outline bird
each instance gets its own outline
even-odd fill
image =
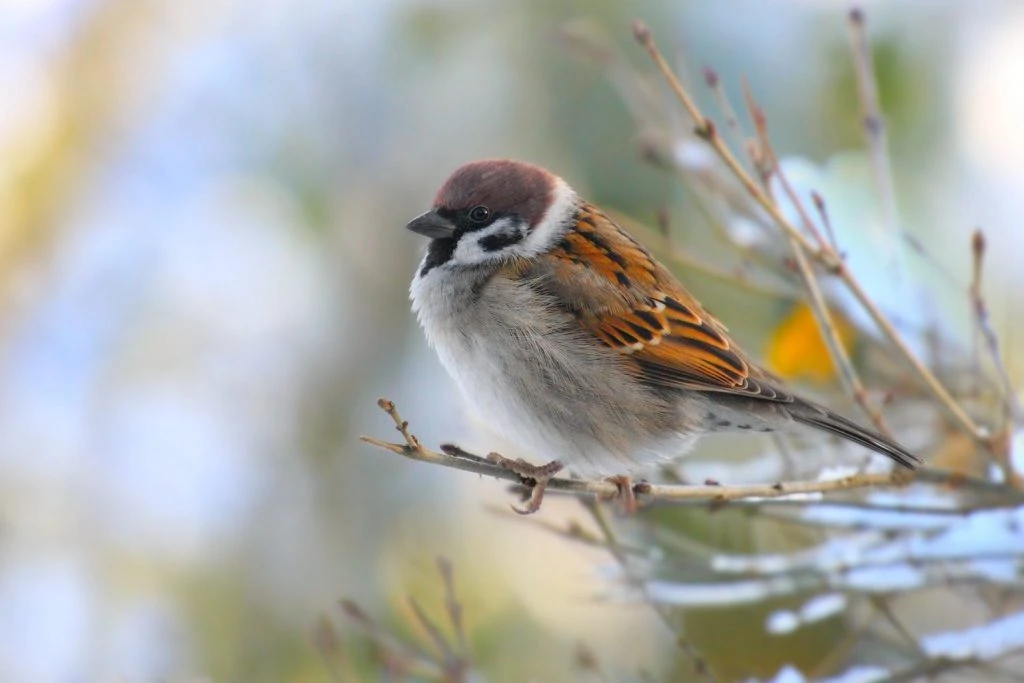
[[[602,209],[580,197],[564,179],[537,165],[508,159],[485,159],[464,164],[451,174],[436,194],[431,208],[408,223],[407,229],[431,239],[409,287],[412,308],[427,340],[460,391],[466,405],[500,437],[532,454],[558,458],[576,478],[608,477],[619,483],[658,464],[679,459],[701,435],[718,432],[769,432],[803,425],[831,433],[889,457],[903,468],[913,469],[921,460],[898,443],[792,391],[752,359],[664,265]],[[549,475],[552,469],[533,470],[522,460],[521,476]]]

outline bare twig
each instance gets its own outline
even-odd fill
[[[317,619],[313,628],[313,642],[316,649],[322,658],[332,681],[339,683],[351,679],[350,663],[342,645],[340,637],[330,619],[325,615],[321,614]]]
[[[382,666],[393,672],[407,672],[415,670],[428,671],[435,677],[441,673],[440,667],[418,648],[395,637],[373,619],[355,601],[344,599],[339,602],[343,612],[351,620],[356,623],[375,646],[375,652]]]
[[[772,176],[777,178],[783,190],[796,210],[806,231],[822,249],[827,249],[831,246],[826,244],[816,224],[811,218],[803,202],[798,196],[782,169],[781,165],[767,132],[767,117],[764,111],[756,101],[747,80],[743,77],[742,84],[744,99],[749,113],[754,123],[758,141],[759,165],[763,168],[766,175],[762,183],[762,190],[769,199],[777,205],[779,201],[772,195],[769,181]]]
[[[813,253],[818,253],[815,248],[800,231],[791,225],[776,205],[761,189],[759,185],[743,167],[742,162],[735,156],[722,137],[718,134],[713,122],[705,116],[678,78],[657,47],[649,28],[641,22],[637,21],[633,25],[635,37],[643,45],[676,96],[696,124],[695,134],[710,146],[759,205],[785,230],[792,233],[805,249]]]
[[[609,209],[608,214],[634,234],[640,234],[645,241],[660,241],[660,245],[655,251],[673,264],[685,267],[687,272],[695,272],[745,290],[754,294],[790,301],[799,298],[795,289],[791,290],[782,286],[752,280],[743,272],[736,270],[729,270],[709,264],[706,259],[701,259],[690,254],[680,247],[662,230],[655,231],[629,216]],[[708,221],[715,220],[709,216]]]
[[[987,447],[992,448],[987,432],[977,425],[927,367],[908,346],[894,326],[869,297],[864,289],[849,270],[838,253],[826,245],[819,248],[810,241],[805,234],[790,222],[771,198],[747,172],[720,135],[716,131],[712,121],[705,116],[677,77],[658,49],[649,28],[637,20],[634,24],[634,34],[661,72],[669,86],[696,124],[696,134],[710,146],[756,202],[788,236],[796,241],[808,254],[841,280],[860,305],[869,315],[875,324],[903,356],[923,383],[962,429]]]
[[[859,6],[849,12],[850,37],[859,98],[862,110],[862,123],[867,139],[877,191],[881,202],[885,229],[890,236],[896,236],[900,230],[895,188],[889,151],[887,131],[880,105],[871,49],[865,28],[865,14]]]
[[[842,256],[835,233],[823,197],[816,191],[812,190],[811,194],[813,202],[817,211],[822,224],[828,237],[831,248]]]
[[[837,368],[845,389],[881,433],[892,438],[892,434],[880,411],[869,403],[866,390],[846,350],[814,272],[803,249],[793,237],[787,235],[795,261],[809,295],[812,310],[822,337]],[[767,119],[761,107],[756,102],[748,85],[744,80],[744,93],[749,112],[754,122],[763,157],[762,161],[774,174],[783,190],[799,213],[807,229],[822,249],[830,249],[782,169],[777,155],[767,133]],[[770,193],[766,182],[765,192]]]
[[[733,133],[735,144],[742,146],[746,143],[746,137],[739,123],[738,118],[717,72],[709,66],[704,66],[702,72],[706,85],[712,90],[719,108],[724,116],[727,129]]]
[[[602,667],[598,658],[594,652],[588,647],[582,644],[578,644],[575,653],[575,665],[578,670],[591,676],[600,683],[612,683],[612,679]]]
[[[919,641],[909,630],[896,614],[886,596],[876,595],[868,595],[868,601],[873,607],[895,631],[905,645],[911,649],[917,658],[926,659],[927,655]]]
[[[649,599],[647,602],[670,631],[676,635],[676,644],[687,656],[693,663],[694,671],[701,679],[713,682],[719,680],[717,676],[700,652],[687,637],[678,624],[674,622],[670,610],[667,606]],[[614,531],[598,505],[593,501],[589,501],[585,506],[597,525],[604,538],[607,548],[619,563],[625,573],[629,573],[629,558],[626,552],[621,549]]]
[[[993,487],[1000,487],[998,491],[991,491],[992,499],[962,504],[955,507],[923,506],[876,503],[870,500],[848,499],[824,499],[812,502],[815,507],[839,508],[853,510],[863,510],[878,513],[892,513],[900,515],[921,515],[951,517],[961,517],[976,511],[1013,507],[1024,501],[1024,496],[1013,495],[998,484],[989,484]],[[773,518],[778,519],[796,520],[803,524],[811,524],[843,527],[844,523],[835,521],[820,521],[815,519],[797,518],[780,511],[786,508],[803,508],[808,506],[809,501],[797,499],[770,499],[766,500],[737,500],[730,502],[730,508],[746,508],[759,514],[767,514],[769,509],[777,511]],[[938,470],[919,471],[918,481],[924,483],[935,473],[947,474]],[[678,501],[675,505],[686,506],[700,506],[701,502],[690,502]],[[854,522],[845,526],[857,529],[858,523]],[[974,480],[979,484],[983,480]]]
[[[1012,431],[1021,418],[1021,412],[1009,374],[1003,362],[997,335],[992,327],[986,303],[983,296],[981,286],[986,244],[984,233],[978,228],[972,236],[972,275],[969,291],[975,334],[980,334],[985,342],[985,346],[999,381],[1005,422],[1004,435]],[[1005,480],[1019,487],[1024,483],[1024,474],[1015,471],[1010,459],[1008,438],[998,439],[993,438],[989,452],[1001,471]]]
[[[954,420],[967,434],[987,447],[991,447],[988,432],[977,424],[973,420],[920,359],[910,348],[890,321],[871,300],[861,285],[844,265],[837,273],[843,280],[847,288],[869,314],[876,325],[909,363],[914,371]]]
[[[445,605],[453,631],[455,635],[457,648],[464,658],[468,658],[468,644],[465,633],[463,621],[463,610],[455,592],[453,566],[447,558],[438,557],[437,561],[438,569],[444,583],[445,595]]]
[[[910,668],[895,672],[887,678],[881,679],[876,683],[901,683],[920,680],[936,680],[941,674],[958,669],[984,667],[988,665],[991,660],[974,657],[953,659],[941,656],[931,658],[920,662]],[[1017,647],[1005,652],[993,659],[999,659],[1016,654],[1024,650],[1024,648]]]
[[[456,640],[453,646],[437,624],[431,619],[414,598],[410,597],[408,603],[413,616],[423,629],[432,648],[436,652],[435,656],[408,639],[397,637],[373,619],[355,602],[347,599],[340,602],[342,610],[362,631],[374,645],[375,652],[383,671],[404,676],[401,680],[410,675],[437,681],[441,683],[468,683],[471,673],[471,662],[461,619],[461,607],[455,597],[451,565],[446,559],[438,558],[438,569],[445,587],[446,610],[451,621]],[[328,620],[318,627],[318,644],[322,643],[321,650],[331,651],[337,648],[330,638],[337,639]],[[339,680],[350,680],[346,677]]]
[[[1021,419],[1021,408],[1017,401],[1013,384],[1002,358],[998,338],[992,326],[987,306],[981,288],[986,242],[983,231],[979,228],[972,234],[972,276],[969,289],[969,293],[975,326],[985,341],[986,348],[999,380],[1007,421],[1017,421]]]
[[[890,474],[862,473],[825,481],[804,481],[735,485],[663,485],[641,482],[635,485],[634,493],[646,501],[657,501],[665,503],[700,502],[716,505],[738,500],[762,500],[804,494],[820,494],[873,487],[901,487],[912,481],[942,485],[957,489],[1004,496],[1008,499],[1021,500],[1024,494],[1002,485],[953,472],[922,468],[911,474],[901,470]],[[510,481],[529,487],[518,474],[496,463],[452,445],[443,445],[440,452],[425,448],[408,430],[408,423],[400,417],[393,402],[387,399],[379,399],[378,404],[392,419],[406,438],[405,443],[394,443],[366,436],[359,437],[364,442],[410,459]],[[619,492],[618,487],[610,481],[560,478],[554,477],[547,482],[547,490],[580,495],[614,498]]]
[[[526,523],[537,528],[560,538],[589,547],[610,551],[607,541],[586,529],[577,520],[571,520],[565,523],[551,521],[542,517],[534,516],[533,517],[517,519],[521,523]],[[642,557],[647,556],[650,551],[649,547],[642,544],[631,545],[620,541],[616,547],[620,550],[631,555]],[[493,514],[500,517],[511,517],[506,507],[495,505],[485,504],[484,509]]]
[[[433,620],[429,617],[414,597],[409,596],[407,602],[414,616],[424,630],[431,643],[446,664],[455,658],[455,654],[448,644],[447,640]]]

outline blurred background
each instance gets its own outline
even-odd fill
[[[739,76],[746,75],[768,116],[776,149],[828,173],[865,150],[844,4],[788,0],[585,2],[285,0],[0,0],[0,651],[1,681],[328,681],[312,632],[321,614],[333,620],[359,660],[361,640],[337,613],[337,599],[350,596],[377,618],[410,630],[406,595],[415,594],[434,612],[441,597],[434,556],[451,558],[477,661],[493,680],[573,680],[577,643],[586,643],[611,669],[665,672],[675,666],[671,634],[645,604],[607,602],[607,553],[576,546],[507,514],[504,487],[469,475],[413,463],[359,443],[358,434],[393,435],[374,399],[392,398],[424,442],[496,448],[464,419],[456,394],[408,313],[407,287],[424,241],[402,229],[457,164],[480,157],[511,155],[555,169],[587,197],[651,226],[663,206],[682,249],[708,242],[702,225],[687,222],[686,199],[676,179],[642,160],[637,112],[594,55],[584,59],[566,33],[599,31],[642,73],[650,69],[630,33],[630,19],[645,19],[672,60],[700,86],[700,66],[711,64],[739,103]],[[943,267],[929,303],[957,335],[967,317],[971,231],[981,225],[991,245],[984,286],[1014,377],[1021,378],[1024,337],[1018,322],[1024,248],[1024,5],[1013,0],[876,2],[864,2],[887,122],[901,219]],[[751,348],[778,359],[773,344],[793,305],[685,272],[680,276]],[[575,501],[551,500],[542,513],[556,520],[579,513]],[[853,173],[850,204],[870,185],[870,175]],[[694,457],[713,458],[729,441],[711,441]],[[722,626],[722,647],[736,637]]]

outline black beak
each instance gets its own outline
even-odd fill
[[[430,210],[417,217],[407,224],[407,229],[427,237],[434,239],[444,239],[453,238],[455,231],[455,225],[449,220],[438,214],[436,210]]]

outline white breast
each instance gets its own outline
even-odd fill
[[[553,310],[531,287],[498,277],[491,280],[486,272],[452,271],[442,266],[414,279],[410,290],[413,306],[428,341],[457,385],[468,406],[492,431],[528,450],[540,463],[554,458],[565,461],[572,472],[589,476],[630,473],[640,465],[680,456],[693,441],[681,423],[667,430],[664,418],[656,425],[658,410],[664,417],[665,407],[652,404],[652,398],[619,369],[617,354],[588,338],[562,311]]]
[[[458,387],[468,408],[492,430],[513,442],[524,445],[539,456],[556,445],[558,436],[534,418],[535,412],[525,399],[532,381],[524,374],[520,359],[523,353],[512,345],[528,343],[528,333],[516,335],[508,331],[529,327],[527,312],[535,307],[521,295],[511,293],[512,299],[524,299],[517,304],[512,301],[496,301],[492,293],[482,296],[472,290],[481,284],[478,277],[447,272],[441,268],[435,268],[424,277],[415,277],[410,290],[413,306],[427,340]]]

